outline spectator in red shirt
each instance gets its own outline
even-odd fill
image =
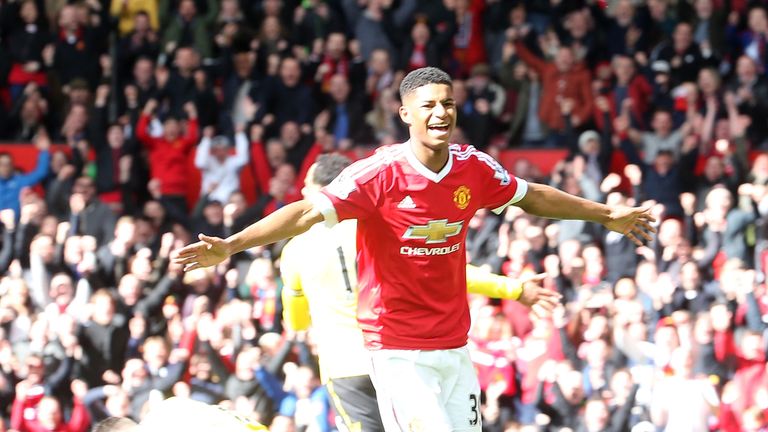
[[[732,399],[724,393],[723,399],[731,402],[729,408],[736,414],[736,419],[740,419],[742,414],[757,403],[758,392],[763,391],[768,387],[768,363],[763,364],[758,364],[735,373],[732,382],[731,395],[739,395]]]
[[[64,422],[61,406],[57,399],[49,396],[42,397],[33,415],[29,416],[26,411],[31,408],[28,404],[26,390],[24,385],[17,386],[17,394],[13,406],[11,423],[13,428],[19,432],[86,432],[90,424],[90,419],[82,399],[87,391],[87,386],[82,381],[76,380],[71,384],[74,401],[72,412],[68,421]]]
[[[156,100],[150,100],[146,105],[139,119],[136,129],[137,138],[144,144],[149,152],[149,159],[151,178],[159,180],[160,184],[161,201],[171,217],[182,223],[187,223],[187,209],[185,196],[189,180],[188,165],[188,156],[191,149],[197,142],[198,134],[197,111],[193,103],[184,104],[184,108],[188,116],[186,132],[182,137],[178,119],[171,117],[164,120],[163,127],[163,134],[160,138],[151,136],[147,130],[152,115],[157,105]]]
[[[561,112],[561,105],[566,101],[571,100],[574,107],[570,115],[571,124],[576,128],[580,127],[592,116],[593,108],[593,97],[591,87],[591,72],[581,63],[576,61],[572,49],[568,47],[560,47],[553,61],[547,61],[533,54],[519,39],[514,45],[517,55],[541,77],[542,85],[541,101],[539,105],[539,116],[543,122],[552,132],[548,140],[549,144],[561,144],[565,130],[564,116]]]
[[[453,38],[453,48],[452,52],[454,60],[457,64],[453,72],[459,76],[466,77],[475,65],[486,62],[487,58],[483,33],[483,18],[486,2],[482,0],[460,0],[455,2],[454,10],[457,30]]]
[[[323,54],[310,58],[309,69],[314,71],[314,79],[320,86],[320,90],[324,93],[330,92],[331,78],[335,75],[340,74],[349,77],[352,64],[348,55],[346,52],[347,42],[345,34],[340,32],[335,32],[328,35],[325,45]]]
[[[439,64],[439,57],[437,44],[432,40],[430,28],[425,20],[421,20],[416,22],[411,30],[410,37],[401,51],[399,68],[405,71],[410,71],[430,65]]]

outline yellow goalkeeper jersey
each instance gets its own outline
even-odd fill
[[[356,249],[356,222],[348,219],[330,228],[318,223],[305,233],[292,239],[283,249],[280,261],[280,265],[283,282],[283,297],[284,317],[289,328],[304,330],[310,326],[310,314],[313,328],[312,336],[317,341],[321,378],[324,383],[330,378],[338,378],[368,374],[369,357],[365,348],[362,332],[358,326],[356,316],[357,300]]]

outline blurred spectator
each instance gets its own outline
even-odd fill
[[[285,160],[293,166],[295,170],[299,170],[308,157],[308,153],[311,149],[312,143],[309,136],[303,134],[300,129],[299,125],[295,122],[290,121],[283,124],[280,130],[279,141],[285,152]],[[271,160],[270,164],[274,163]]]
[[[764,145],[764,141],[768,135],[768,127],[760,119],[765,118],[768,113],[768,105],[765,98],[768,94],[768,84],[765,77],[759,75],[758,67],[754,60],[748,56],[745,55],[737,58],[735,74],[728,88],[735,96],[735,101],[738,106],[740,111],[749,117],[751,121],[750,128],[750,137],[754,144],[760,146]]]
[[[34,141],[34,137],[41,128],[47,128],[48,102],[43,96],[36,84],[30,83],[24,88],[23,92],[16,100],[8,118],[7,131],[7,136],[13,139],[27,142]]]
[[[83,176],[76,179],[72,189],[72,194],[69,201],[71,232],[94,237],[98,245],[104,244],[110,240],[113,234],[115,225],[116,218],[111,209],[98,198],[95,183],[92,178]]]
[[[675,25],[675,14],[674,7],[669,3],[663,0],[648,0],[645,12],[645,30],[647,34],[649,46],[656,47],[672,35]]]
[[[293,375],[291,384],[287,384],[290,389],[287,395],[282,401],[279,412],[281,416],[295,418],[296,426],[319,431],[331,431],[331,426],[329,422],[330,402],[328,393],[319,384],[319,380],[312,369],[307,367],[299,367]]]
[[[747,28],[740,36],[740,42],[743,53],[752,59],[758,67],[761,72],[765,72],[768,65],[768,56],[765,52],[764,48],[768,31],[768,15],[764,6],[756,5],[749,10],[747,20]]]
[[[654,392],[655,397],[652,409],[652,414],[655,424],[663,426],[663,430],[688,430],[692,431],[708,429],[708,421],[709,413],[717,409],[719,403],[719,399],[712,384],[705,378],[697,378],[692,374],[693,354],[689,348],[679,347],[673,351],[670,363],[672,374],[660,380]]]
[[[569,103],[574,109],[570,116],[571,125],[578,127],[588,120],[592,112],[592,98],[590,88],[591,83],[590,72],[581,63],[576,61],[571,48],[563,47],[557,49],[557,53],[553,62],[549,62],[538,57],[529,50],[519,39],[514,46],[517,55],[541,77],[541,93],[538,113],[541,120],[548,128],[550,132],[546,139],[548,145],[563,145],[564,122],[559,108],[563,104]]]
[[[514,52],[514,46],[508,43],[504,46],[503,63],[499,72],[501,82],[516,101],[510,123],[508,134],[510,143],[521,142],[522,146],[542,146],[548,134],[548,129],[538,116],[541,97],[541,84],[540,77],[534,69],[530,68],[522,61],[514,63],[510,61]]]
[[[686,22],[681,22],[676,25],[671,41],[659,51],[657,59],[667,61],[671,68],[671,75],[673,78],[673,84],[695,81],[699,71],[705,64],[706,60],[702,55],[699,46],[694,44],[692,25]]]
[[[207,9],[204,16],[199,14],[197,2],[193,0],[181,0],[178,4],[178,12],[170,19],[165,28],[162,42],[164,50],[168,53],[174,52],[178,47],[191,46],[204,58],[209,58],[212,53],[212,39],[209,32],[218,12],[218,2],[210,0],[206,3]]]
[[[157,97],[162,104],[162,108],[169,116],[181,117],[186,110],[185,105],[189,102],[194,101],[197,94],[195,75],[200,65],[200,50],[190,46],[180,46],[175,53],[173,66],[176,66],[170,70],[166,68],[157,68],[155,75],[156,83],[159,89]],[[193,3],[189,0],[185,3]]]
[[[117,314],[115,300],[109,291],[102,290],[96,292],[91,298],[91,318],[83,324],[78,335],[79,342],[83,350],[83,362],[86,367],[84,371],[84,379],[92,386],[107,384],[118,384],[120,380],[119,374],[124,365],[128,334],[126,317]]]
[[[65,422],[61,405],[57,399],[49,396],[42,397],[36,405],[34,418],[28,418],[26,412],[29,407],[24,405],[28,395],[24,383],[17,387],[17,397],[14,403],[12,419],[12,425],[13,429],[23,432],[52,431],[79,432],[86,432],[90,424],[90,419],[82,400],[88,387],[81,381],[73,381],[72,390],[74,397],[73,409],[69,421]]]
[[[296,9],[294,19],[296,22],[295,35],[297,44],[304,46],[310,46],[313,41],[326,38],[332,32],[339,32],[344,31],[342,23],[343,17],[339,15],[339,10],[331,6],[328,2],[316,0],[306,2]]]
[[[675,160],[679,160],[681,155],[683,138],[687,136],[691,126],[688,122],[676,130],[672,130],[674,126],[672,113],[663,109],[659,109],[653,113],[651,122],[652,132],[648,132],[642,133],[634,129],[629,129],[627,132],[631,140],[636,144],[641,144],[641,149],[645,163],[652,163],[660,151],[667,151],[672,153]],[[631,103],[625,103],[624,108],[628,107],[632,105]]]
[[[621,141],[621,149],[629,161],[641,169],[633,170],[629,178],[632,185],[640,187],[642,194],[639,200],[651,199],[664,205],[666,213],[674,215],[680,215],[682,210],[679,200],[680,193],[682,193],[684,174],[693,169],[697,155],[696,140],[689,139],[684,145],[679,162],[675,161],[673,150],[661,150],[656,152],[652,164],[647,163],[641,159],[633,143],[628,140]],[[618,133],[626,132],[626,118],[619,120]]]
[[[351,25],[356,40],[360,43],[360,53],[365,60],[370,59],[372,52],[377,49],[384,49],[390,53],[394,52],[391,39],[391,33],[394,29],[388,28],[385,24],[384,19],[386,14],[391,13],[387,9],[391,6],[391,2],[387,0],[374,0],[363,3],[356,2],[351,0],[344,0],[342,3],[344,11]]]
[[[124,126],[119,123],[108,124],[107,106],[109,94],[109,86],[102,85],[97,88],[93,116],[90,122],[89,134],[92,138],[93,149],[95,150],[96,164],[99,168],[96,173],[96,189],[100,198],[118,213],[122,211],[131,212],[134,208],[130,180],[134,161],[132,155],[135,151],[131,148],[133,143],[126,139]]]
[[[402,51],[402,56],[399,63],[399,69],[408,72],[429,65],[439,64],[438,49],[435,42],[432,40],[430,29],[426,22],[421,21],[417,21],[411,30],[410,37]]]
[[[379,48],[373,51],[370,58],[367,62],[368,70],[367,76],[365,84],[365,89],[368,95],[372,100],[376,100],[384,92],[392,89],[396,78],[393,69],[391,55],[387,50]]]
[[[259,96],[261,80],[256,65],[256,53],[249,51],[239,51],[232,55],[232,73],[223,85],[224,98],[220,118],[220,127],[222,131],[228,133],[230,128],[237,124],[241,124],[251,120],[257,107],[253,103],[259,101]]]
[[[237,128],[235,139],[235,154],[230,156],[230,146],[229,139],[224,136],[213,137],[211,128],[206,128],[203,139],[197,149],[195,159],[195,166],[203,172],[201,196],[206,196],[209,201],[227,202],[231,194],[240,188],[239,179],[240,169],[248,163],[248,151],[249,143],[242,125]]]
[[[328,93],[330,89],[330,82],[333,76],[341,75],[348,79],[353,66],[347,52],[347,43],[346,36],[342,33],[331,33],[327,37],[322,55],[311,58],[311,62],[308,69],[314,71],[314,81],[319,84],[323,93]]]
[[[349,149],[355,144],[361,145],[372,142],[372,135],[364,120],[363,116],[366,111],[365,104],[359,97],[355,98],[350,94],[350,84],[347,78],[340,73],[330,78],[328,88],[330,100],[327,106],[328,116],[328,131],[334,138],[337,147],[343,150]]]
[[[292,121],[298,123],[305,132],[310,128],[314,107],[312,102],[311,91],[301,80],[301,70],[299,62],[295,58],[289,57],[282,60],[279,67],[279,77],[272,78],[266,87],[260,102],[261,106],[256,118],[267,130],[268,135],[276,133],[285,122]]]
[[[716,2],[709,0],[698,0],[693,3],[695,13],[695,17],[693,22],[694,36],[694,40],[699,46],[705,58],[711,55],[721,60],[725,52],[725,41],[726,17],[722,8],[716,8]]]
[[[35,139],[35,145],[39,152],[36,166],[34,170],[27,174],[22,174],[18,173],[11,155],[7,153],[0,155],[0,196],[2,200],[0,203],[0,210],[5,209],[12,209],[16,215],[20,214],[20,207],[19,197],[22,189],[33,186],[40,182],[44,179],[48,172],[50,161],[50,140],[44,132],[38,130],[38,134]]]
[[[631,54],[642,48],[643,38],[642,31],[636,25],[635,7],[631,1],[627,0],[619,0],[612,7],[613,16],[611,17],[609,26],[606,31],[608,51],[608,55],[612,57],[623,54]]]
[[[150,4],[156,4],[151,1],[144,2],[148,8],[143,5],[134,13],[132,18],[128,19],[131,14],[130,9],[134,7],[138,2],[127,0],[115,0],[111,3],[114,11],[115,5],[121,5],[120,22],[122,36],[118,43],[118,63],[122,70],[130,70],[139,57],[156,58],[160,52],[160,43],[157,31],[158,27],[156,10],[153,16]]]
[[[366,122],[373,130],[375,138],[379,141],[384,142],[394,142],[403,141],[407,135],[405,127],[400,120],[398,111],[400,105],[399,100],[394,90],[387,88],[379,94],[373,110],[366,115]],[[318,115],[318,120],[322,117]]]
[[[8,44],[10,52],[11,69],[7,78],[12,100],[16,100],[21,94],[27,84],[34,83],[42,88],[47,86],[47,77],[43,68],[42,52],[49,40],[50,36],[41,14],[35,1],[29,0],[21,3],[19,7],[19,15],[22,21],[13,23],[13,27],[8,30]]]
[[[104,36],[102,26],[93,25],[90,21],[82,22],[78,16],[78,6],[72,5],[66,5],[59,11],[58,24],[60,30],[53,46],[45,48],[53,52],[52,56],[43,51],[43,55],[46,66],[51,67],[56,71],[58,80],[63,85],[67,85],[77,78],[84,80],[91,89],[95,88],[99,77],[99,39]]]
[[[490,104],[488,100],[483,98],[476,101],[470,98],[470,93],[466,81],[456,80],[453,82],[454,96],[457,108],[462,115],[460,117],[461,121],[457,120],[457,126],[473,144],[481,148],[485,148],[489,142],[493,118],[492,117]]]
[[[456,64],[451,66],[452,72],[459,76],[466,76],[472,69],[476,65],[487,61],[484,37],[482,31],[483,15],[485,11],[485,2],[481,0],[457,0],[452,6],[456,22],[456,31],[452,42],[452,63]]]
[[[156,1],[148,0],[112,0],[110,8],[111,15],[119,19],[118,28],[121,36],[126,36],[133,32],[142,33],[150,28],[155,31],[159,29],[159,16],[158,5]],[[146,22],[139,22],[146,19]]]
[[[289,52],[289,44],[286,38],[286,32],[278,16],[272,15],[264,16],[259,33],[259,58],[269,58],[273,56],[277,58],[281,58]]]
[[[184,105],[189,118],[184,136],[180,135],[181,130],[178,119],[169,116],[163,123],[163,136],[159,138],[152,137],[146,129],[157,105],[156,100],[150,100],[144,108],[137,125],[136,134],[139,140],[146,146],[150,153],[150,159],[151,175],[154,180],[159,182],[160,197],[166,209],[175,220],[186,223],[186,200],[184,196],[186,189],[186,159],[190,149],[195,144],[198,135],[197,116],[194,104],[188,102]]]
[[[606,126],[602,115],[603,109],[598,105],[607,103],[612,120],[625,106],[629,107],[631,123],[642,129],[645,124],[645,118],[652,95],[652,88],[644,76],[637,73],[635,63],[631,57],[623,55],[615,55],[611,62],[615,83],[609,89],[601,89],[602,94],[598,97],[604,97],[605,101],[596,100],[596,114],[595,121],[600,129]]]

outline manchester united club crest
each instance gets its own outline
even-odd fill
[[[468,207],[471,197],[470,189],[466,186],[462,185],[455,190],[453,194],[453,200],[457,207],[462,210],[466,209]]]

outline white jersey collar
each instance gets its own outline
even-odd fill
[[[447,162],[441,170],[436,173],[420,162],[413,151],[412,144],[410,140],[402,144],[405,148],[404,154],[405,152],[406,159],[413,168],[421,175],[431,181],[438,183],[449,174],[452,168],[453,160],[453,155],[449,148],[449,157]]]

